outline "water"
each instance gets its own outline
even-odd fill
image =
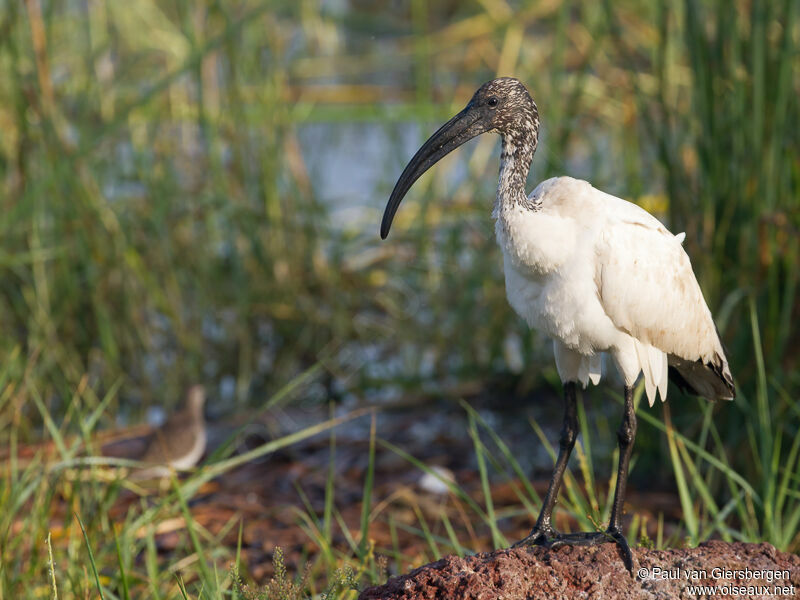
[[[376,235],[377,228],[394,182],[406,164],[426,138],[419,123],[400,123],[387,124],[365,123],[312,123],[298,127],[298,138],[314,189],[316,198],[328,207],[332,225],[336,228],[355,230],[366,235]],[[467,161],[470,154],[468,147],[453,157],[447,177],[448,185],[456,185],[467,177]],[[426,130],[435,131],[429,125]]]

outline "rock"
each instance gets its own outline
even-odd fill
[[[616,546],[610,544],[594,547],[564,547],[552,550],[539,547],[508,549],[466,557],[449,556],[389,580],[385,585],[364,589],[358,600],[464,599],[479,600],[545,598],[549,600],[569,600],[582,598],[624,600],[629,599],[665,599],[710,597],[712,593],[691,586],[710,586],[718,588],[713,597],[730,598],[792,597],[800,593],[800,557],[778,551],[769,544],[730,543],[711,541],[694,548],[665,550],[633,549],[635,563],[633,577],[624,567]]]
[[[448,486],[446,482],[455,483],[455,477],[451,470],[441,466],[435,465],[430,468],[432,472],[425,472],[418,481],[418,485],[421,490],[436,495],[440,495],[447,494],[449,490]]]

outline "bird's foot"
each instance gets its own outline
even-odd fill
[[[568,545],[575,546],[590,546],[599,545],[605,543],[616,543],[621,555],[624,564],[629,573],[633,574],[633,557],[628,543],[625,537],[619,529],[615,527],[609,527],[606,531],[598,532],[582,532],[567,534],[561,534],[557,536],[545,545],[550,548],[555,548]]]
[[[562,536],[549,525],[541,526],[537,524],[527,536],[521,540],[513,544],[512,548],[515,548],[525,546],[542,546],[549,547],[552,542]]]

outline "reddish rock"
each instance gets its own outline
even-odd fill
[[[553,550],[538,547],[501,550],[462,558],[450,556],[389,580],[385,585],[364,589],[358,600],[444,599],[499,600],[545,598],[550,600],[595,599],[662,599],[711,597],[710,593],[690,586],[712,586],[717,588],[714,598],[751,598],[800,596],[800,557],[778,551],[769,544],[726,543],[713,540],[694,548],[657,551],[640,548],[632,549],[635,561],[633,578],[624,567],[616,547],[610,544],[594,547],[565,547]]]

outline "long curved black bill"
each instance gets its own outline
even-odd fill
[[[449,153],[467,141],[487,130],[481,119],[480,113],[472,108],[472,102],[467,107],[438,129],[422,146],[412,158],[397,181],[389,199],[382,218],[380,233],[382,239],[386,238],[397,210],[402,200],[415,181],[436,163]]]

